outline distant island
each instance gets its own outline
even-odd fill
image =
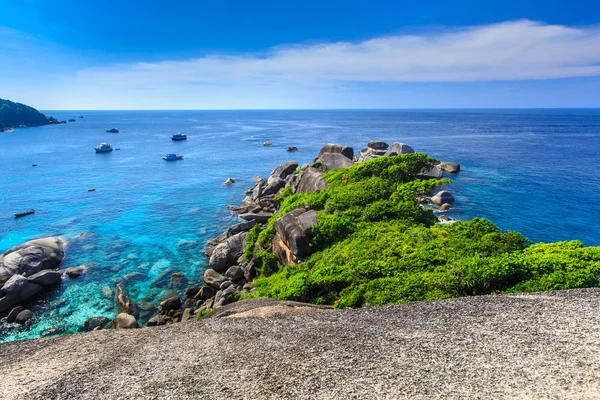
[[[6,131],[14,127],[28,127],[46,125],[66,123],[65,121],[59,121],[52,117],[48,117],[34,108],[23,104],[4,99],[0,99],[0,132]]]

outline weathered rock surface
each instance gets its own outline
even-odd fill
[[[443,190],[445,191],[439,191],[436,195],[431,198],[431,201],[437,204],[441,205],[446,203],[451,204],[453,204],[455,200],[454,197],[451,192],[447,191]]]
[[[27,278],[31,282],[42,286],[47,287],[59,284],[61,282],[62,276],[60,272],[53,270],[43,270],[39,272],[32,275]]]
[[[265,212],[261,212],[259,213],[252,213],[240,214],[239,217],[247,221],[254,221],[257,223],[266,223],[273,214],[271,213]]]
[[[231,236],[238,233],[243,232],[249,231],[251,229],[256,225],[256,221],[254,220],[250,220],[252,221],[245,221],[229,227],[227,230],[227,236]]]
[[[10,249],[0,255],[0,285],[2,285],[14,275],[19,274],[27,277],[45,269],[52,269],[58,267],[64,258],[63,241],[57,237],[32,240]]]
[[[298,184],[296,188],[296,193],[312,192],[325,189],[328,187],[327,183],[323,177],[323,173],[314,167],[310,167],[303,170],[299,179]]]
[[[385,154],[387,156],[406,154],[410,153],[414,153],[414,151],[412,147],[404,143],[400,142],[394,142],[389,148]]]
[[[179,296],[174,296],[168,298],[160,303],[159,308],[164,312],[172,310],[178,310],[180,309],[182,304],[181,300]]]
[[[417,178],[422,179],[441,179],[443,176],[443,172],[440,166],[436,165],[429,169],[425,169],[416,175]]]
[[[389,146],[388,144],[382,141],[372,140],[374,141],[370,141],[367,145],[368,148],[376,150],[387,150]]]
[[[280,165],[270,173],[270,179],[273,178],[285,179],[295,171],[298,167],[298,163],[295,161],[289,161]]]
[[[6,281],[0,290],[0,313],[1,313],[29,299],[44,290],[42,286],[28,281],[23,275],[15,274],[7,281]]]
[[[16,321],[15,320],[18,314],[22,311],[23,311],[23,307],[21,306],[16,306],[18,307],[14,307],[9,313],[6,318],[6,322],[8,323],[12,323]]]
[[[204,282],[205,284],[212,287],[216,289],[219,289],[221,284],[228,279],[219,273],[212,269],[207,269],[204,274],[203,276]]]
[[[600,397],[599,341],[600,337],[600,289],[592,289],[515,295],[481,296],[449,300],[409,303],[387,306],[293,315],[294,308],[272,303],[238,312],[230,318],[211,318],[152,329],[125,331],[103,330],[91,335],[68,335],[49,339],[17,341],[1,344],[0,371],[0,397],[7,400],[86,399],[189,399],[202,397],[220,400],[272,398],[283,399],[393,399],[416,398],[439,399],[594,399]],[[291,314],[264,316],[271,309],[285,307]],[[230,307],[242,307],[246,301],[223,306],[218,312],[227,313]]]
[[[241,232],[230,237],[224,242],[216,246],[210,257],[209,264],[210,268],[218,272],[223,272],[230,266],[235,264],[237,260],[243,253],[245,249],[245,242],[246,232]]]
[[[113,321],[113,329],[131,329],[138,328],[138,324],[136,318],[132,315],[125,313],[119,313]]]
[[[240,266],[236,265],[233,265],[235,266],[231,266],[225,273],[225,276],[234,281],[244,277],[244,272]]]
[[[287,151],[290,152],[294,152],[298,151],[298,148],[294,146],[291,146],[287,148]]]
[[[460,171],[460,165],[456,163],[450,162],[443,162],[438,165],[445,171],[451,173],[456,173]]]
[[[24,324],[34,316],[32,312],[30,310],[26,309],[24,309],[16,316],[15,321],[15,322],[20,324]]]
[[[71,268],[64,271],[66,275],[70,277],[71,278],[77,278],[81,276],[85,271],[86,270],[85,266],[79,266],[77,267]]]
[[[346,168],[351,166],[355,163],[353,160],[348,158],[344,155],[340,153],[324,153],[320,155],[317,161],[321,163],[319,169],[325,172],[335,169],[342,168]]]
[[[284,187],[286,183],[285,180],[278,177],[273,177],[275,178],[269,178],[267,184],[263,189],[261,194],[259,197],[274,195],[278,193],[278,191]]]
[[[274,222],[274,226],[278,235],[296,258],[304,257],[312,253],[313,249],[309,246],[312,232],[312,228],[317,222],[317,213],[313,210],[307,210],[303,208],[298,208],[288,213]]]
[[[87,319],[84,323],[79,329],[80,332],[88,332],[93,330],[97,328],[103,329],[110,321],[110,319],[106,317],[102,316],[98,316]]]
[[[321,157],[325,153],[338,153],[343,155],[352,161],[354,157],[354,151],[352,147],[335,144],[330,143],[323,146],[318,154],[317,159]]]

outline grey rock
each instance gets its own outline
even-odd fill
[[[422,179],[441,179],[443,176],[443,172],[440,166],[436,165],[437,166],[433,166],[431,169],[425,169],[420,172],[416,175],[417,178]]]
[[[292,174],[298,167],[298,163],[295,161],[289,161],[280,165],[270,173],[270,178],[277,178],[284,179],[288,176]]]
[[[45,287],[48,286],[52,286],[60,283],[62,276],[60,272],[52,270],[43,270],[39,272],[32,275],[27,278],[30,282],[38,284]]]
[[[172,318],[169,316],[160,314],[150,318],[146,324],[148,326],[161,326],[167,324],[167,323],[172,321]]]
[[[460,164],[455,163],[451,162],[443,162],[439,164],[440,168],[441,168],[445,171],[451,173],[458,173],[460,170]]]
[[[314,192],[314,191],[326,189],[328,186],[326,182],[323,177],[323,173],[317,169],[313,167],[309,167],[302,172],[298,184],[296,188],[296,193]]]
[[[21,306],[16,306],[18,307],[14,307],[9,313],[6,318],[6,322],[8,323],[12,323],[15,322],[17,316],[22,310],[23,312],[23,307]]]
[[[272,217],[273,213],[265,212],[262,212],[258,213],[254,213],[240,214],[239,217],[247,221],[254,221],[259,224],[268,222],[268,220]]]
[[[244,272],[240,266],[236,265],[234,265],[229,268],[225,273],[225,275],[233,281],[234,281],[243,277],[244,277]]]
[[[339,153],[324,153],[319,156],[318,160],[321,164],[319,168],[324,172],[340,168],[346,168],[352,166],[354,163],[354,161]]]
[[[254,260],[252,260],[247,264],[242,266],[243,272],[244,270],[244,276],[247,281],[252,281],[256,276],[256,266]]]
[[[33,317],[33,313],[30,310],[26,309],[24,310],[23,310],[16,316],[15,321],[15,322],[20,324],[24,324]]]
[[[185,293],[187,297],[195,297],[198,293],[200,291],[201,287],[191,287],[186,289]]]
[[[79,329],[80,332],[88,332],[96,329],[97,328],[104,328],[110,321],[110,319],[106,317],[102,316],[98,316],[87,319],[84,323]]]
[[[266,186],[268,181],[261,179],[262,180],[258,181],[253,190],[252,195],[252,199],[255,200],[259,198],[263,195],[263,190]]]
[[[7,281],[6,281],[0,290],[0,314],[16,305],[25,301],[44,290],[42,286],[28,281],[24,276],[18,274],[13,276]]]
[[[245,221],[232,226],[227,229],[227,233],[229,237],[230,236],[241,232],[245,232],[250,230],[251,229],[256,225],[256,221],[254,220],[250,220],[252,221]]]
[[[228,279],[214,270],[212,269],[207,269],[204,274],[203,279],[204,277],[204,283],[209,286],[214,287],[212,288],[219,289],[221,283],[222,283]]]
[[[44,269],[52,269],[58,267],[64,258],[63,241],[57,237],[51,237],[42,239],[32,240],[10,249],[0,255],[0,285],[3,285],[12,276],[17,274],[25,276],[30,276]]]
[[[431,198],[431,201],[437,204],[441,205],[446,203],[451,204],[453,204],[455,200],[454,197],[451,192],[447,191],[443,190],[445,191],[439,191],[436,195]]]
[[[313,210],[308,210],[299,208],[292,211],[275,221],[274,226],[278,234],[294,255],[296,257],[304,257],[312,253],[313,249],[309,246],[313,227],[317,222],[317,213]]]
[[[79,266],[77,267],[71,268],[64,271],[66,275],[70,277],[71,278],[77,278],[82,275],[85,271],[85,267],[83,266]]]
[[[201,288],[194,298],[197,300],[204,300],[208,299],[212,297],[216,294],[216,289],[211,286],[205,286]]]
[[[414,153],[414,151],[412,147],[404,143],[400,142],[395,142],[390,146],[385,155],[388,156],[405,154]]]
[[[287,148],[287,151],[290,152],[294,152],[298,151],[298,148],[294,146],[291,146]]]
[[[317,158],[320,158],[322,154],[327,153],[337,153],[342,154],[349,159],[353,161],[354,155],[354,151],[352,147],[335,144],[329,144],[324,145],[318,154]]]
[[[260,197],[265,196],[277,194],[286,184],[285,180],[278,177],[274,177],[276,178],[270,178],[266,187],[265,186]]]
[[[368,143],[367,147],[371,149],[378,150],[387,150],[389,146],[388,144],[382,141],[378,141],[374,140]]]
[[[232,285],[232,282],[228,280],[229,281],[225,281],[221,283],[220,288],[221,291],[226,289],[227,288]]]
[[[160,308],[164,311],[174,310],[178,310],[180,309],[182,304],[181,300],[179,296],[174,296],[169,298],[168,298],[160,303]]]
[[[235,264],[237,260],[243,253],[245,249],[245,242],[246,232],[242,232],[232,236],[222,243],[215,247],[210,257],[209,264],[210,268],[218,272],[223,272],[230,266]]]
[[[125,313],[119,313],[113,321],[113,329],[131,329],[138,328],[138,324],[136,318],[132,315]]]

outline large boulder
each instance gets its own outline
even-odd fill
[[[439,191],[436,195],[431,198],[431,201],[435,203],[440,205],[448,203],[449,204],[453,204],[455,200],[454,197],[451,192],[447,191]]]
[[[273,214],[272,213],[264,212],[260,212],[258,213],[250,213],[240,214],[239,217],[247,221],[255,221],[255,222],[260,224],[268,222],[268,221]]]
[[[367,147],[371,149],[378,150],[387,150],[389,146],[388,144],[382,141],[373,140],[368,143]]]
[[[273,177],[268,180],[267,184],[263,189],[261,194],[259,197],[267,196],[277,194],[281,188],[282,189],[286,185],[286,181],[285,180],[278,177]]]
[[[53,270],[43,270],[39,272],[32,275],[27,278],[31,282],[42,286],[47,287],[59,284],[61,282],[62,276],[60,272]]]
[[[325,153],[336,153],[341,154],[348,158],[348,159],[353,160],[354,156],[354,151],[352,147],[335,144],[330,143],[323,146],[318,154],[317,158],[319,158]]]
[[[78,331],[83,332],[88,332],[98,328],[102,329],[103,328],[110,322],[110,319],[106,317],[102,316],[97,316],[88,319],[84,323],[79,329]]]
[[[26,309],[24,310],[22,310],[16,317],[14,322],[21,324],[24,324],[30,319],[34,316],[32,312],[30,310]]]
[[[205,284],[212,287],[216,289],[219,289],[221,284],[228,279],[219,273],[212,269],[207,269],[204,274],[203,278]]]
[[[276,234],[273,239],[272,244],[272,252],[275,256],[280,265],[286,265],[295,264],[296,260],[293,254],[287,245],[284,243],[279,234]]]
[[[244,273],[243,269],[239,266],[238,265],[234,265],[234,266],[229,267],[227,271],[225,272],[225,276],[234,281],[244,277]]]
[[[22,275],[17,275],[12,276],[8,281],[6,281],[0,290],[0,313],[1,313],[11,308],[15,305],[19,304],[29,299],[43,290],[43,286],[30,282]]]
[[[400,142],[395,142],[390,146],[385,155],[388,156],[398,155],[405,154],[414,153],[414,151],[412,147],[404,143]]]
[[[138,324],[136,318],[132,315],[125,313],[119,313],[113,321],[113,329],[131,329],[138,328]]]
[[[171,310],[178,310],[180,309],[182,304],[181,300],[179,296],[174,296],[168,298],[160,303],[160,309],[164,312]]]
[[[429,169],[424,169],[417,174],[416,175],[417,178],[422,179],[442,179],[443,177],[443,172],[440,166],[436,165]]]
[[[241,232],[245,232],[250,230],[251,229],[256,225],[256,221],[254,220],[250,220],[252,221],[244,221],[235,225],[231,226],[227,229],[227,236],[230,236]]]
[[[290,250],[295,258],[305,257],[311,254],[313,250],[309,245],[311,238],[313,226],[317,223],[317,213],[313,210],[307,210],[303,208],[298,208],[288,213],[274,222],[274,226],[277,233],[283,242]]]
[[[458,173],[460,170],[460,164],[455,163],[451,162],[443,162],[439,164],[440,168],[447,172],[452,173]]]
[[[15,274],[22,275],[26,277],[45,269],[52,269],[58,267],[64,258],[63,241],[57,237],[32,240],[10,249],[0,255],[0,285],[2,285]]]
[[[298,163],[295,161],[289,161],[285,163],[280,165],[270,173],[270,178],[276,178],[283,179],[285,180],[287,176],[291,175],[298,167]]]
[[[309,167],[302,172],[300,177],[295,191],[298,193],[313,192],[319,190],[323,190],[328,187],[327,183],[323,177],[323,173],[317,169],[312,167]]]
[[[23,311],[23,307],[21,306],[16,306],[18,307],[14,307],[9,313],[6,318],[6,322],[9,323],[13,323],[20,312]]]
[[[217,289],[211,286],[203,286],[194,297],[195,300],[206,300],[212,297],[216,294]],[[206,278],[205,281],[206,283]]]
[[[359,163],[367,161],[378,157],[385,156],[386,154],[386,150],[373,149],[368,147],[367,148],[361,149],[359,153],[359,157],[357,161]]]
[[[209,268],[210,268],[218,272],[223,272],[230,266],[234,265],[239,257],[244,253],[246,232],[241,232],[230,237],[224,242],[218,245],[213,251],[210,257],[209,264]]]
[[[339,153],[322,153],[316,162],[320,162],[320,169],[325,172],[335,169],[342,168],[346,168],[352,166],[354,163],[354,161]]]

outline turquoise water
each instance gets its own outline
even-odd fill
[[[14,130],[0,135],[2,154],[0,161],[0,252],[33,238],[60,234],[69,241],[63,268],[86,265],[86,273],[76,280],[66,279],[58,290],[32,307],[38,318],[29,329],[14,330],[0,324],[0,341],[37,337],[50,328],[59,333],[75,331],[89,317],[100,315],[114,317],[113,299],[101,296],[103,286],[114,288],[115,279],[126,277],[126,285],[135,302],[155,302],[175,291],[200,282],[206,261],[201,253],[204,243],[235,221],[225,206],[240,203],[256,175],[266,176],[277,165],[292,158],[301,163],[310,162],[324,143],[335,142],[354,146],[356,151],[372,139],[407,142],[416,149],[446,161],[460,162],[462,169],[451,187],[457,198],[457,207],[448,215],[461,219],[484,216],[504,229],[519,230],[535,242],[578,239],[589,245],[600,245],[600,228],[594,222],[595,200],[600,181],[595,169],[600,157],[600,110],[527,110],[433,111],[117,111],[45,112],[59,119],[77,118],[76,123]],[[95,155],[93,147],[105,140],[121,150]],[[161,155],[172,152],[182,153],[185,159],[177,162],[163,162]],[[16,220],[12,215],[15,211],[35,208],[37,214]],[[188,133],[188,141],[171,142],[170,135],[177,132]],[[178,286],[171,283],[171,272],[181,272],[185,278]],[[290,154],[284,150],[289,146],[299,146],[300,152]],[[103,132],[113,126],[121,130],[117,135]],[[223,185],[229,176],[237,181],[232,187]],[[272,147],[261,146],[266,139],[274,143]]]

